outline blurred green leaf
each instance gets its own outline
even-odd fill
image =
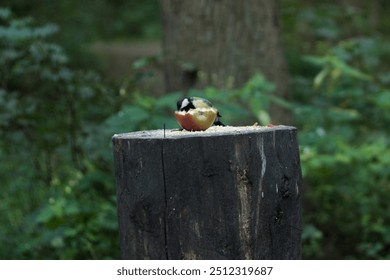
[[[168,94],[161,97],[156,100],[156,106],[162,108],[169,108],[173,110],[176,110],[176,102],[182,98],[181,95],[181,93],[171,93],[173,94]]]
[[[266,125],[271,123],[271,118],[269,114],[264,110],[260,110],[259,112],[258,110],[258,119],[262,125]]]

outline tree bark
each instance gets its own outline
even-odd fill
[[[243,1],[229,0],[209,1],[205,0],[193,1],[171,0],[162,0],[162,15],[164,31],[163,40],[163,48],[165,59],[165,76],[166,90],[169,92],[208,85],[224,88],[230,87],[235,88],[240,87],[256,73],[261,72],[270,81],[276,85],[275,95],[285,99],[289,99],[289,76],[280,37],[279,10],[278,1],[260,0],[251,0]],[[283,108],[273,105],[269,109],[272,118],[275,123],[290,123],[291,116],[289,112]]]
[[[121,253],[123,259],[299,259],[301,255],[301,176],[299,154],[295,127],[281,127],[252,129],[238,128],[229,132],[181,132],[145,131],[113,136],[114,151],[117,185],[117,194]]]

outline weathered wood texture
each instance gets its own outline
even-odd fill
[[[296,129],[292,127],[279,126],[272,128],[263,128],[231,132],[211,133],[167,133],[165,138],[162,130],[138,132],[113,136],[117,186],[117,193],[121,254],[123,259],[299,259],[301,255],[301,172]]]

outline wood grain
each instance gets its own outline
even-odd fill
[[[211,133],[172,133],[159,130],[116,135],[113,138],[116,173],[120,239],[122,258],[127,259],[299,259],[301,255],[301,173],[296,129],[292,127],[278,126],[272,128],[228,131]]]

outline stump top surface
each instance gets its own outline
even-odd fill
[[[269,127],[259,126],[224,126],[226,127],[218,126],[213,126],[205,131],[190,131],[174,129],[165,129],[165,134],[163,129],[155,130],[149,130],[132,132],[119,134],[115,134],[112,139],[173,139],[195,137],[206,137],[234,135],[249,134],[282,130],[296,130],[296,128],[291,126],[278,125],[278,126]]]

